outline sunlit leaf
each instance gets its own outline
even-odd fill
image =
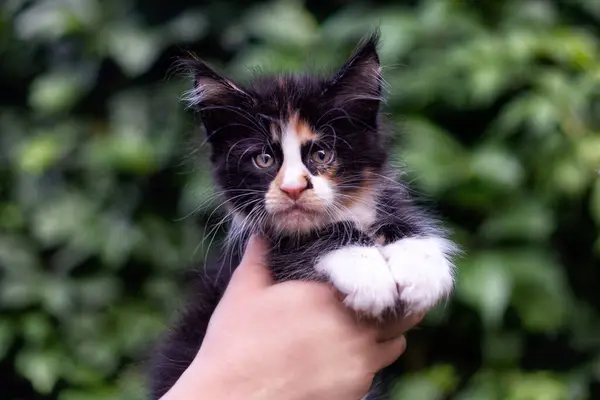
[[[527,200],[502,208],[502,212],[485,221],[481,228],[481,233],[486,237],[493,240],[510,239],[532,240],[535,241],[547,239],[554,227],[553,216],[551,212],[545,205],[540,202],[530,200]]]
[[[246,29],[265,40],[277,43],[285,43],[286,46],[303,45],[309,44],[317,38],[318,26],[312,15],[303,7],[301,1],[289,0],[287,1],[275,1],[268,4],[260,5],[246,16]]]
[[[536,399],[559,400],[568,398],[568,390],[564,382],[557,377],[550,374],[542,373],[535,373],[533,374],[522,374],[514,375],[509,384],[507,396],[507,400],[523,400]]]
[[[37,391],[43,394],[49,394],[60,377],[61,371],[60,367],[61,359],[61,355],[49,350],[34,351],[30,350],[19,353],[16,362],[16,367],[19,372],[30,381]]]
[[[105,31],[105,39],[108,52],[120,66],[128,76],[133,77],[145,72],[149,68],[159,55],[162,45],[161,39],[155,32],[132,25],[116,25]]]
[[[417,177],[419,185],[423,187],[430,193],[438,193],[460,182],[468,172],[463,158],[464,154],[459,144],[445,132],[427,121],[413,120],[406,124],[406,143],[403,149],[403,159],[410,168],[412,173]]]
[[[500,323],[509,301],[511,295],[513,284],[513,278],[501,259],[499,259],[492,254],[483,254],[478,257],[473,257],[466,263],[462,263],[460,271],[460,278],[457,293],[461,299],[469,304],[480,312],[481,317],[486,324],[495,327]]]
[[[92,71],[71,71],[67,70],[63,71],[52,71],[48,74],[39,76],[32,84],[29,101],[31,106],[44,113],[53,113],[61,111],[68,111],[85,92],[89,83],[93,77]]]
[[[519,186],[523,178],[524,173],[523,168],[517,158],[505,149],[497,146],[486,146],[473,151],[470,168],[472,174],[487,182],[501,186],[507,189],[515,188]]]

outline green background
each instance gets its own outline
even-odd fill
[[[381,54],[389,90],[386,112],[400,134],[392,151],[403,164],[416,191],[445,219],[467,254],[459,261],[459,283],[452,301],[432,313],[423,325],[409,335],[409,348],[402,360],[394,399],[545,400],[600,398],[600,155],[600,1],[594,0],[277,1],[89,0],[2,0],[0,9],[0,374],[3,399],[144,399],[142,369],[151,343],[164,328],[181,299],[182,271],[192,263],[203,261],[218,217],[211,197],[211,183],[200,132],[179,99],[190,84],[170,69],[176,59],[191,50],[240,80],[250,77],[254,67],[266,71],[297,70],[309,65],[327,71],[340,64],[367,30],[380,25],[383,38]]]

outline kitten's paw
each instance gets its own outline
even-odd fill
[[[326,276],[338,290],[346,295],[344,304],[354,310],[377,318],[387,309],[394,308],[398,297],[398,291],[396,283],[381,252],[375,247],[351,246],[332,251],[320,258],[316,264],[315,269]]]
[[[449,240],[436,237],[417,237],[403,239],[383,247],[381,251],[387,262],[394,279],[398,286],[400,300],[403,304],[405,314],[411,314],[429,310],[444,298],[448,296],[452,290],[453,284],[453,267],[450,256],[457,250]]]

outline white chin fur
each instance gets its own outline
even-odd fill
[[[306,233],[323,226],[325,221],[317,214],[316,214],[295,210],[288,212],[280,213],[280,215],[274,216],[272,218],[272,223],[278,231],[288,233]]]

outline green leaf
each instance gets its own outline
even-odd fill
[[[53,328],[47,315],[43,313],[36,312],[27,314],[23,317],[22,334],[29,345],[34,345],[37,347],[42,347],[51,336],[53,332]]]
[[[502,259],[491,253],[482,253],[475,256],[471,256],[469,260],[460,264],[460,275],[458,281],[457,295],[465,302],[469,304],[480,312],[481,317],[486,325],[494,327],[499,325],[510,299],[513,285],[513,278]]]
[[[133,24],[115,24],[103,32],[108,54],[116,61],[123,70],[126,75],[132,78],[146,72],[156,60],[160,54],[163,45],[163,41],[159,35],[151,30],[140,27]]]
[[[34,304],[39,301],[39,291],[38,293],[39,283],[36,275],[26,280],[8,279],[0,280],[0,304],[4,307],[11,309],[23,309]]]
[[[248,14],[245,20],[245,27],[248,31],[266,41],[283,44],[287,47],[302,46],[306,46],[312,44],[318,37],[319,28],[313,16],[305,9],[300,1],[290,0],[284,1],[277,1],[264,4],[258,6]]]
[[[567,281],[562,270],[547,250],[543,248],[537,249],[531,248],[527,250],[506,252],[498,256],[509,270],[514,279],[513,302],[524,324],[530,332],[551,332],[560,328],[569,320],[569,308],[573,306],[571,294],[566,284]]]
[[[498,387],[498,382],[499,378],[496,374],[485,369],[481,369],[476,375],[469,380],[467,387],[456,396],[457,400],[505,400],[502,396],[502,392]]]
[[[565,159],[557,161],[551,165],[552,171],[551,175],[552,179],[552,182],[558,190],[572,196],[579,196],[586,190],[589,184],[590,172],[580,161],[572,158],[567,158]]]
[[[45,310],[52,315],[57,316],[68,316],[72,311],[75,305],[74,296],[74,282],[59,278],[60,277],[45,277],[40,289],[40,296]]]
[[[524,171],[517,157],[516,157],[505,149],[497,145],[487,145],[475,150],[472,156],[470,168],[472,174],[487,183],[491,183],[505,189],[514,189],[519,187],[524,177]]]
[[[489,331],[484,337],[484,342],[483,349],[485,360],[485,364],[492,367],[499,366],[510,366],[518,363],[523,351],[523,341],[520,333],[514,332],[499,332]]]
[[[430,400],[439,400],[443,399],[443,391],[434,385],[430,378],[424,374],[412,374],[403,376],[398,382],[393,391],[392,399],[397,400],[409,399]]]
[[[33,275],[33,271],[38,267],[38,261],[36,255],[36,250],[32,243],[24,237],[13,235],[0,235],[0,268],[5,276],[13,276]]]
[[[596,224],[600,229],[600,178],[597,178],[594,184],[592,194],[590,200],[590,211],[596,222]]]
[[[46,350],[35,350],[29,349],[21,352],[17,355],[16,364],[16,368],[24,377],[28,379],[37,391],[42,394],[49,394],[60,377],[61,371],[61,356],[56,351]]]
[[[76,102],[84,93],[91,77],[88,73],[77,73],[80,71],[59,70],[37,77],[32,84],[29,99],[30,105],[42,113],[54,113],[67,111],[74,106]]]
[[[73,32],[83,29],[96,23],[100,12],[97,1],[91,0],[79,0],[75,1],[61,0],[53,1],[40,1],[33,3],[33,6],[25,8],[24,12],[18,13],[15,22],[17,35],[22,39],[29,40],[35,39],[44,40],[52,40]]]
[[[567,387],[563,381],[553,374],[545,373],[534,373],[530,374],[515,374],[510,381],[506,398],[508,400],[529,400],[533,399],[556,400],[563,400],[569,398]]]
[[[464,161],[463,149],[449,134],[428,121],[417,119],[413,119],[404,124],[407,133],[405,145],[402,152],[404,161],[414,171],[410,171],[417,177],[419,186],[423,187],[428,193],[437,194],[460,183],[468,173],[467,165]]]
[[[487,239],[494,240],[511,239],[531,241],[539,241],[547,239],[555,227],[551,211],[540,202],[532,199],[528,199],[517,203],[502,207],[497,210],[497,214],[492,216],[481,225],[481,235]]]
[[[23,171],[34,174],[41,174],[58,161],[64,153],[65,148],[57,138],[47,134],[41,134],[22,143],[18,158],[18,164]]]

